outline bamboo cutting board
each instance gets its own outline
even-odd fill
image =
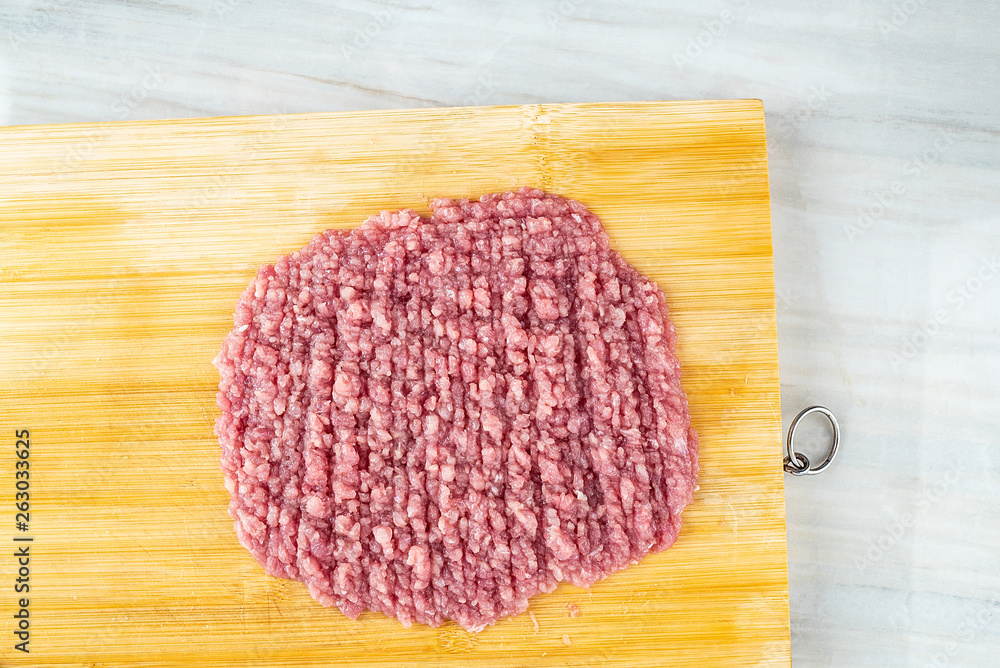
[[[716,666],[788,665],[790,652],[778,374],[763,106],[757,101],[553,105],[16,127],[0,129],[0,385],[4,399],[0,424],[0,538],[9,556],[29,545],[29,594],[13,592],[21,567],[13,555],[0,560],[0,666],[443,665],[543,665]],[[455,626],[405,628],[373,612],[353,621],[314,602],[300,583],[268,577],[235,538],[213,433],[217,374],[211,362],[231,324],[235,301],[260,265],[298,248],[324,228],[355,226],[373,211],[411,207],[425,213],[433,195],[473,196],[529,184],[581,200],[604,220],[616,249],[664,288],[679,337],[678,350],[694,423],[701,437],[701,482],[676,546],[585,590],[566,585],[533,600],[530,611],[472,635]],[[30,518],[19,531],[15,496],[18,450],[27,451]],[[27,609],[30,654],[14,648]],[[17,430],[29,430],[30,445],[17,447]]]

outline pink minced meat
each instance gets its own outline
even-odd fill
[[[436,199],[429,219],[407,210],[373,216],[354,231],[326,230],[301,250],[262,268],[238,301],[234,326],[215,361],[221,373],[217,432],[237,536],[271,575],[302,580],[319,603],[336,606],[352,619],[367,609],[435,626],[450,618],[473,632],[527,608],[529,598],[564,581],[585,587],[674,543],[697,478],[697,437],[692,429],[663,293],[612,249],[599,219],[578,202],[528,188],[473,200]]]

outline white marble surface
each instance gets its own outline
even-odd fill
[[[819,477],[786,479],[793,657],[796,666],[1000,666],[1000,67],[1000,5],[990,0],[803,3],[791,0],[711,0],[705,3],[599,2],[592,0],[486,3],[269,2],[262,0],[176,0],[170,3],[6,0],[0,7],[0,125],[473,104],[760,97],[765,103],[768,126],[784,423],[809,402],[824,402],[841,417],[844,450],[833,468]]]

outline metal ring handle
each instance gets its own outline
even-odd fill
[[[786,440],[786,446],[787,454],[784,459],[784,470],[788,473],[794,475],[814,475],[822,472],[832,463],[838,451],[840,439],[840,430],[838,422],[830,410],[822,406],[814,405],[799,412],[790,424]],[[820,413],[827,417],[833,429],[833,441],[829,453],[824,461],[818,467],[812,467],[808,458],[804,454],[795,452],[794,447],[794,434],[801,419],[812,413]]]

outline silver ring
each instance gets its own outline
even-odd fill
[[[814,405],[799,412],[790,424],[786,440],[786,446],[787,454],[783,460],[785,472],[794,475],[815,475],[825,470],[833,461],[838,451],[840,439],[840,430],[838,422],[830,410],[822,406]],[[806,455],[794,451],[794,434],[800,420],[811,413],[820,413],[826,416],[833,429],[833,441],[826,459],[818,467],[811,467],[811,463]]]

